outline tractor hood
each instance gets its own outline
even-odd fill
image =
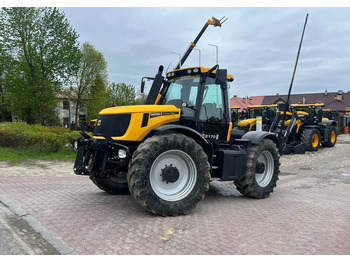
[[[93,139],[100,139],[104,140],[108,138],[119,141],[142,141],[145,136],[152,130],[162,125],[173,122],[179,121],[180,117],[180,112],[181,110],[173,105],[138,105],[134,106],[124,106],[107,108],[100,111],[93,134]]]
[[[99,112],[99,115],[111,115],[118,114],[137,113],[147,113],[145,112],[152,113],[177,112],[178,114],[181,110],[179,109],[173,105],[133,105],[129,106],[121,106],[106,108]]]
[[[244,126],[251,125],[255,124],[256,120],[256,118],[250,118],[252,119],[247,119],[243,120],[238,123],[238,126]]]

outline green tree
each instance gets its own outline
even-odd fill
[[[88,118],[89,120],[97,118],[99,111],[101,111],[106,105],[107,95],[105,82],[103,80],[100,76],[97,76],[92,87],[89,95],[88,106]]]
[[[80,56],[79,47],[77,40],[78,35],[70,25],[64,14],[60,12],[57,8],[37,8],[16,7],[12,8],[2,8],[0,12],[0,37],[5,53],[12,58],[6,77],[5,83],[9,93],[13,110],[22,119],[30,123],[37,123],[45,125],[50,124],[55,120],[56,96],[62,85],[68,81],[69,77],[78,69]]]
[[[127,85],[124,83],[117,83],[112,82],[108,88],[107,91],[107,106],[111,106],[115,104],[118,106],[128,105],[132,105],[135,104],[136,93],[135,92],[135,87],[132,85]]]
[[[138,90],[137,93],[137,97],[135,101],[135,104],[142,105],[144,105],[146,102],[147,98],[147,94],[143,93],[142,94],[140,90]]]
[[[2,121],[6,121],[8,113],[7,106],[7,91],[6,91],[4,83],[6,71],[6,58],[3,51],[3,46],[1,42],[0,43],[0,120]]]
[[[72,80],[73,84],[72,88],[74,100],[76,101],[75,123],[79,123],[77,117],[80,109],[84,100],[89,99],[89,94],[94,93],[93,89],[97,86],[102,86],[95,84],[99,81],[106,86],[108,76],[107,71],[107,63],[104,58],[102,53],[96,50],[92,45],[86,42],[82,45],[81,52],[80,66],[77,73]]]

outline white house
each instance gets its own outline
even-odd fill
[[[69,128],[71,124],[71,128],[75,129],[76,125],[75,121],[76,111],[76,103],[74,97],[74,96],[71,92],[67,91],[63,91],[59,93],[57,97],[58,97],[59,101],[57,109],[57,115],[60,120],[61,127],[62,126],[68,128]],[[82,102],[80,109],[78,111],[78,116],[77,120],[79,125],[77,126],[82,127],[86,126],[87,116],[87,107],[86,103]]]

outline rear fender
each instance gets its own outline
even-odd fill
[[[322,124],[325,125],[332,125],[337,127],[338,124],[337,121],[333,120],[325,120],[327,121],[323,121]]]

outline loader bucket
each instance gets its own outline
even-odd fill
[[[298,141],[291,143],[286,145],[286,146],[283,151],[283,154],[292,154],[290,153],[297,154],[305,154],[306,148],[305,144],[303,142]]]

